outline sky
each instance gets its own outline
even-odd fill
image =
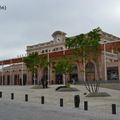
[[[117,36],[120,37],[120,0],[0,0],[0,6],[5,6],[8,8],[5,10],[0,10],[0,60],[6,60],[4,59],[14,58],[26,54],[26,46],[40,43],[52,40],[53,39],[51,35],[51,34],[57,30],[63,31],[64,32],[68,34],[65,36],[73,36],[79,34],[88,32],[93,29],[97,27],[99,27],[104,31]]]

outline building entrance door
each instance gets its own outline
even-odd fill
[[[7,85],[10,85],[10,75],[8,75],[7,78]]]
[[[27,75],[25,74],[23,74],[23,85],[26,85],[27,81]]]

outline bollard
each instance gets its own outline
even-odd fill
[[[11,100],[15,99],[14,98],[14,93],[11,93]]]
[[[28,102],[28,94],[25,94],[25,102]]]
[[[74,104],[75,108],[79,108],[80,102],[80,96],[79,95],[75,95],[74,98]]]
[[[63,98],[60,98],[60,107],[63,107]]]
[[[84,101],[84,110],[87,111],[88,109],[88,101]]]
[[[41,104],[44,104],[44,96],[41,96]]]
[[[0,90],[0,98],[2,98],[2,92]]]
[[[112,114],[116,114],[116,104],[112,104]]]

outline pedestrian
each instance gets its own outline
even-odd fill
[[[48,88],[48,80],[45,80],[45,88]]]
[[[42,86],[44,89],[45,87],[45,82],[43,78],[43,76],[41,80]]]

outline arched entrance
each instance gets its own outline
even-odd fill
[[[32,73],[32,85],[37,85],[38,81],[37,73],[36,72],[34,77],[34,73]],[[25,77],[25,79],[26,79],[26,78]]]
[[[77,66],[78,65],[74,64],[72,66],[72,71],[70,75],[70,81],[71,83],[75,83],[78,82],[78,71]]]
[[[91,62],[90,62],[86,64],[85,69],[86,75],[85,73],[86,77],[86,80],[95,80],[95,65]]]
[[[3,85],[5,85],[5,74],[3,77]]]
[[[14,85],[17,85],[18,80],[17,82],[18,78],[17,80],[17,75],[15,73],[14,78]]]
[[[23,85],[26,85],[27,83],[27,74],[23,74]]]
[[[7,85],[10,85],[10,75],[7,75]]]
[[[48,68],[44,69],[43,79],[47,81],[48,79]]]

